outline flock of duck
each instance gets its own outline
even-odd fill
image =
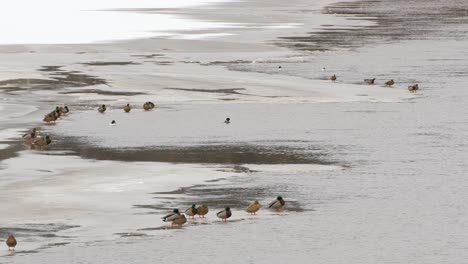
[[[33,128],[32,130],[23,135],[23,138],[26,143],[32,146],[44,147],[50,144],[52,141],[51,137],[48,135],[43,136],[39,135],[39,128]],[[44,116],[43,121],[49,124],[53,122],[55,123],[60,117],[65,116],[71,111],[67,106],[57,106],[54,110]],[[156,105],[152,102],[145,102],[143,105],[143,109],[146,111],[153,109]],[[98,108],[98,112],[103,113],[107,110],[107,106],[104,104]],[[132,108],[128,103],[123,109],[126,114],[130,112]],[[116,124],[115,120],[113,120],[111,124]]]
[[[162,218],[164,222],[171,222],[171,227],[184,225],[187,221],[186,215],[194,219],[197,214],[200,218],[204,218],[208,213],[209,209],[206,205],[202,205],[198,207],[194,204],[191,207],[185,210],[185,215],[184,213],[180,213],[179,209],[173,209],[172,213],[168,214]],[[268,208],[280,212],[284,208],[285,204],[284,199],[279,195],[275,200],[268,204]],[[232,212],[229,206],[225,208],[225,209],[216,213],[216,216],[222,220],[220,221],[227,222],[228,217],[229,219],[232,215]],[[244,210],[254,216],[261,208],[261,204],[256,200]],[[6,241],[9,251],[14,251],[18,243],[14,235],[9,234],[9,236]]]
[[[418,84],[413,84],[407,87],[410,92],[415,92],[420,89]],[[375,84],[375,82],[376,78],[372,78],[370,79],[364,79],[364,83],[371,85]],[[392,87],[395,83],[395,81],[393,79],[386,82],[385,81],[385,86],[390,87]],[[337,76],[335,74],[330,77],[330,80],[334,82],[337,80]]]
[[[187,221],[186,215],[194,219],[197,214],[203,219],[209,210],[205,204],[198,207],[194,204],[191,207],[185,210],[185,214],[180,213],[179,209],[173,209],[173,211],[162,218],[164,222],[171,222],[171,227],[184,225]],[[40,136],[36,127],[30,132],[26,133],[23,137],[24,140],[30,144],[42,147],[49,145],[52,141],[49,135]],[[45,115],[43,121],[47,123],[56,122],[59,117],[66,115],[70,112],[68,106],[61,107],[57,106],[53,111]],[[276,210],[278,213],[285,206],[285,202],[281,196],[278,196],[275,200],[268,204],[268,208]],[[225,209],[216,213],[216,216],[223,221],[225,221],[233,215],[230,207],[225,207]],[[254,215],[261,209],[261,204],[256,200],[246,208],[246,212]],[[14,250],[17,244],[15,237],[10,234],[6,242],[9,250]],[[156,105],[152,102],[145,102],[142,108],[146,111],[153,109]],[[419,88],[418,84],[408,86],[408,90],[411,92],[416,92]],[[104,104],[98,107],[98,113],[105,113],[108,107]],[[364,82],[369,85],[375,84],[376,77],[371,79],[365,79]],[[132,108],[129,103],[123,107],[124,113],[129,113]],[[390,80],[384,83],[386,86],[390,87],[395,84],[394,80]],[[334,82],[338,79],[335,74],[330,77],[330,80]],[[231,121],[229,117],[223,122],[228,125]],[[114,119],[110,125],[115,125],[116,123]],[[279,66],[278,70],[282,70],[282,66]],[[321,70],[324,71],[325,67]]]
[[[171,222],[171,227],[176,226],[180,226],[184,225],[187,221],[186,215],[194,219],[197,214],[200,218],[204,218],[209,210],[206,205],[202,205],[198,207],[193,203],[192,206],[185,210],[184,214],[180,213],[179,209],[173,209],[173,211],[162,218],[164,222]],[[268,208],[275,210],[277,212],[281,211],[284,207],[285,203],[284,199],[279,195],[275,200],[268,204]],[[225,222],[232,216],[232,212],[230,207],[225,207],[225,209],[216,213],[216,216]],[[260,210],[261,204],[256,200],[245,209],[245,211],[253,215],[254,215]]]

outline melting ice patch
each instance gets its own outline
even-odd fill
[[[167,8],[198,5],[221,1],[219,0],[174,0],[168,1],[156,0],[139,0],[135,1],[127,0],[102,0],[98,1],[84,0],[75,2],[55,0],[32,1],[28,0],[9,0],[2,2],[0,10],[0,30],[2,34],[0,38],[0,44],[75,44],[150,37],[166,35],[168,31],[183,30],[195,30],[217,28],[227,26],[220,23],[206,22],[182,19],[171,15],[161,14],[146,14],[134,12],[112,11],[105,11],[120,9]]]

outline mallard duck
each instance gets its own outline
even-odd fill
[[[337,77],[334,73],[333,77],[332,75],[330,79],[334,82],[337,80]]]
[[[69,113],[69,109],[68,106],[63,106],[65,107],[60,107],[60,110],[62,114],[66,114]]]
[[[388,81],[384,84],[387,86],[391,86],[395,84],[393,83],[395,83],[393,79]]]
[[[225,210],[223,210],[221,211],[216,214],[218,218],[222,219],[224,221],[228,221],[226,220],[232,216],[232,213],[229,207],[226,207]]]
[[[177,209],[173,209],[173,212],[163,217],[162,218],[164,222],[171,222],[175,219],[180,216],[179,210]]]
[[[110,124],[111,126],[115,126],[116,125],[116,121],[114,120],[112,120]]]
[[[189,208],[185,210],[185,214],[188,214],[186,215],[193,217],[191,218],[195,218],[195,216],[198,212],[198,211],[195,204],[191,204],[193,205]]]
[[[17,241],[13,235],[9,235],[9,236],[6,242],[7,245],[9,250],[15,250],[16,244],[17,246]]]
[[[230,118],[229,117],[225,119],[227,120],[224,121],[225,124],[230,124]]]
[[[45,116],[43,120],[43,121],[48,123],[53,122],[55,122],[57,119],[55,115],[56,114],[50,113],[46,115]]]
[[[100,113],[104,113],[105,112],[107,108],[106,109],[106,105],[102,104],[104,105],[101,105],[98,109],[98,110]]]
[[[376,79],[374,78],[370,79],[365,79],[364,82],[370,85],[374,84],[374,83]]]
[[[151,104],[149,104],[149,102],[145,102],[143,106],[143,108],[146,112],[147,111],[149,110],[153,108],[151,108]]]
[[[131,111],[131,107],[128,103],[124,108],[124,111],[127,113]]]
[[[199,217],[203,217],[204,218],[206,214],[207,214],[209,210],[207,206],[206,205],[202,205],[198,207],[197,208],[197,215],[198,213]]]
[[[256,213],[261,207],[260,203],[256,200],[248,206],[246,210],[248,213],[253,214],[255,215]]]
[[[418,84],[416,84],[408,86],[408,90],[411,92],[416,92],[419,88]]]
[[[40,147],[49,145],[52,141],[49,135],[44,136],[46,137],[38,137],[33,141],[33,145],[42,146]]]
[[[61,114],[60,107],[57,106],[55,110],[52,112],[50,113],[53,113],[57,119],[61,116]]]
[[[153,102],[149,101],[148,103],[151,109],[152,109],[156,106],[155,105]]]
[[[281,196],[278,196],[276,200],[273,201],[269,204],[268,208],[274,209],[278,212],[284,207],[285,203],[285,202]]]
[[[181,226],[187,222],[187,220],[184,214],[183,214],[179,216],[173,220],[171,225],[174,226],[172,225],[177,225]]]
[[[38,132],[37,134],[37,128],[33,128],[32,132],[29,133],[29,132],[23,135],[23,139],[27,141],[29,141],[34,140],[37,136]]]
[[[277,67],[278,71],[282,70],[282,66],[280,66],[282,65],[278,66],[278,69]]]

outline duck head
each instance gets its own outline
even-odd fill
[[[227,211],[230,211],[230,207],[226,207],[225,210],[225,211],[229,212]]]
[[[173,209],[173,213],[178,214],[179,214],[179,210],[177,209]]]
[[[196,208],[196,204],[192,204],[191,208],[195,209]]]
[[[283,200],[284,199],[280,196],[278,196],[277,199],[279,201]]]

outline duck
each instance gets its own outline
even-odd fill
[[[393,83],[395,83],[393,79],[388,81],[385,83],[385,85],[390,87],[391,86],[395,84]]]
[[[143,106],[143,109],[146,111],[150,110],[151,108],[152,110],[151,104],[149,102],[145,102]]]
[[[55,115],[56,114],[50,113],[46,115],[45,116],[43,120],[43,121],[47,123],[54,122],[58,119],[57,118]]]
[[[49,135],[44,136],[46,137],[38,137],[34,140],[32,144],[35,145],[40,146],[42,146],[40,147],[49,145],[52,141]]]
[[[112,120],[110,124],[111,126],[115,126],[116,125],[116,121],[114,120]]]
[[[185,214],[188,214],[186,215],[193,217],[191,218],[195,218],[195,216],[198,212],[198,211],[195,204],[191,204],[193,205],[189,208],[185,210]]]
[[[255,215],[256,213],[261,207],[260,202],[259,204],[258,200],[255,200],[254,202],[249,205],[246,209],[247,212],[251,214]]]
[[[281,71],[282,70],[282,66],[280,66],[282,65],[278,66],[278,71]]]
[[[68,106],[63,106],[65,107],[60,107],[60,110],[62,114],[66,114],[69,113],[70,110],[69,110]]]
[[[205,216],[208,212],[209,210],[207,206],[206,205],[202,205],[198,207],[197,208],[197,213],[199,216],[200,217],[206,218],[205,217]]]
[[[187,222],[187,220],[184,214],[181,215],[177,217],[173,220],[171,225],[173,226],[176,225],[181,226]]]
[[[321,69],[323,73],[324,72],[326,71],[326,67],[324,67]]]
[[[9,251],[12,250],[14,251],[17,244],[17,240],[16,239],[13,235],[9,235],[8,239],[7,239],[6,243],[8,247]]]
[[[131,106],[128,104],[123,108],[126,113],[129,113],[131,110]]]
[[[408,86],[408,90],[411,92],[415,92],[419,89],[419,85],[417,84],[412,85]]]
[[[98,110],[100,113],[104,113],[105,112],[107,108],[106,105],[102,104],[104,105],[101,105],[98,109]]]
[[[230,124],[230,118],[229,117],[225,119],[227,120],[224,121],[225,124]]]
[[[228,218],[230,218],[232,215],[232,211],[231,213],[230,207],[226,207],[224,210],[220,211],[216,214],[218,218],[223,219],[221,220],[226,222]]]
[[[162,217],[163,221],[166,222],[173,222],[173,220],[174,220],[180,216],[181,216],[180,213],[178,209],[173,209],[172,213],[165,215],[167,216]],[[172,225],[175,223],[170,224]]]
[[[334,82],[336,81],[337,77],[334,73],[333,77],[332,75],[330,79]]]
[[[278,212],[284,207],[285,203],[285,202],[281,196],[279,196],[275,199],[277,200],[272,201],[268,206],[268,208],[273,209],[274,209]]]
[[[52,112],[50,113],[53,113],[57,119],[61,116],[62,112],[61,114],[60,107],[57,106],[55,110]]]
[[[32,132],[29,132],[23,135],[23,139],[27,141],[29,141],[33,140],[37,137],[38,133],[37,132],[37,128],[33,128]]]
[[[370,85],[374,84],[374,83],[376,79],[374,78],[370,79],[364,79],[364,82]]]

